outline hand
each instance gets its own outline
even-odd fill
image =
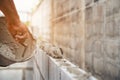
[[[25,24],[21,23],[14,25],[13,24],[9,24],[8,27],[8,29],[15,40],[19,43],[23,43],[27,38],[28,34],[28,30]]]

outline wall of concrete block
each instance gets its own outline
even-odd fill
[[[118,0],[86,0],[85,7],[85,54],[86,56],[85,61],[87,70],[92,72],[95,75],[102,80],[119,80],[120,78],[120,69],[119,65],[120,57],[119,55],[120,51],[120,27],[119,23],[120,19],[120,1]]]
[[[81,68],[82,68],[96,76],[98,79],[103,80],[118,80],[120,79],[119,74],[120,76],[120,55],[119,57],[120,49],[120,24],[119,26],[120,18],[120,1],[118,0],[49,0],[50,1],[49,8],[46,8],[46,10],[49,9],[51,14],[49,18],[50,22],[49,26],[50,34],[50,39],[52,43],[58,46],[63,49],[63,54],[65,58],[79,66]],[[44,2],[44,5],[48,5],[47,3],[45,4]],[[43,2],[48,1],[48,0],[43,0],[45,1]],[[39,13],[39,15],[41,11],[40,9]],[[47,29],[47,26],[43,26],[46,27]]]
[[[52,21],[53,27],[52,25],[53,29],[53,43],[61,48],[62,48],[64,53],[63,54],[65,58],[80,66],[82,68],[84,68],[84,61],[85,63],[84,58],[85,57],[84,54],[85,54],[84,51],[84,40],[85,42],[84,38],[85,34],[84,33],[84,0],[63,0],[59,1],[57,0],[53,0],[53,10],[54,8],[53,13]]]
[[[67,60],[63,58],[61,59],[56,59],[51,57],[47,55],[47,53],[39,48],[39,46],[38,46],[35,51],[36,55],[35,53],[34,60],[34,78],[32,79],[37,80],[98,80],[90,74],[81,69],[77,66],[73,64]]]

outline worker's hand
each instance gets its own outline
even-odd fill
[[[28,35],[28,30],[25,24],[21,23],[17,24],[14,24],[16,25],[10,24],[8,24],[8,29],[13,37],[17,42],[22,43],[27,39]]]

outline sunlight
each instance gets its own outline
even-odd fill
[[[17,11],[18,11],[31,12],[34,7],[38,4],[39,0],[14,0],[15,5],[17,9]]]
[[[14,0],[15,5],[18,13],[20,17],[21,21],[26,22],[30,20],[31,15],[30,14],[33,10],[40,0]]]

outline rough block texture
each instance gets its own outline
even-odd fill
[[[0,71],[0,80],[11,80],[9,79],[14,80],[16,80],[17,77],[17,80],[22,80],[22,77],[20,77],[24,74],[22,74],[22,70],[4,70]],[[17,71],[17,75],[16,73]],[[8,74],[9,74],[9,75],[8,76]]]
[[[119,80],[120,78],[119,76],[120,72],[119,62],[120,58],[119,56],[120,50],[119,51],[120,43],[120,27],[118,21],[119,23],[120,17],[120,11],[119,13],[120,5],[120,1],[118,0],[101,0],[103,1],[97,0],[99,1],[92,2],[90,6],[86,6],[85,11],[85,30],[86,35],[85,36],[85,51],[86,57],[85,55],[86,64],[86,68],[87,70],[92,72],[98,78],[101,80]]]
[[[53,29],[52,35],[54,36],[53,39],[53,43],[63,49],[63,53],[64,57],[73,62],[77,64],[82,68],[84,68],[84,14],[82,6],[84,6],[81,4],[85,3],[81,0],[73,0],[75,1],[69,0],[63,0],[59,1],[57,0],[53,0],[53,5],[54,9],[53,14],[56,15],[56,16],[52,18],[54,20],[52,21],[53,27],[52,25]],[[78,59],[79,57],[79,61]]]
[[[101,80],[120,80],[120,54],[119,56],[120,50],[120,0],[49,0],[51,4],[49,4],[49,8],[42,9],[34,13],[38,13],[43,12],[43,14],[45,14],[44,10],[46,9],[50,10],[51,16],[46,18],[49,19],[50,27],[48,28],[47,24],[48,22],[41,24],[46,28],[50,30],[51,35],[49,35],[50,38],[52,43],[62,48],[64,57],[70,61],[71,61],[77,65],[82,68],[85,68],[85,70],[90,72],[94,75]],[[41,6],[39,7],[41,8],[46,5],[48,5],[47,0],[44,0]],[[34,14],[38,17],[39,15]]]
[[[36,55],[34,57],[34,80],[98,80],[91,75],[92,74],[87,73],[83,70],[79,68],[67,60],[65,59],[56,59],[49,56],[42,50],[38,48],[36,50]],[[43,60],[40,60],[41,59]]]

